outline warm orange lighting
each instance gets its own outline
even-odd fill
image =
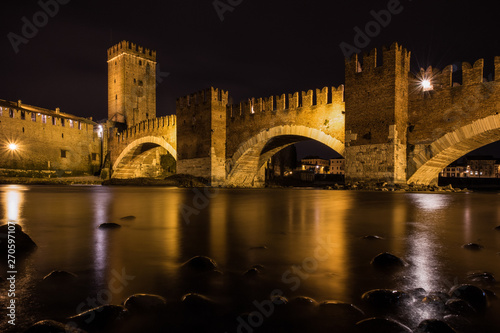
[[[18,148],[17,144],[13,143],[9,143],[7,147],[10,151],[16,151]]]

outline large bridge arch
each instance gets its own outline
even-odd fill
[[[112,169],[113,171],[112,178],[135,178],[134,174],[140,172],[138,165],[147,159],[155,149],[159,148],[163,149],[172,155],[175,160],[177,160],[177,153],[174,147],[162,137],[154,136],[146,136],[133,141],[127,145],[120,154],[114,163]]]
[[[440,172],[447,166],[464,155],[474,150],[486,145],[500,140],[500,115],[496,114],[473,122],[443,136],[439,139],[417,152],[410,158],[408,165],[415,171],[411,174],[408,174],[408,183],[427,184],[436,183]]]
[[[334,150],[339,154],[344,155],[345,145],[344,143],[320,130],[304,126],[287,125],[270,128],[262,131],[252,137],[241,144],[231,158],[227,160],[226,164],[227,178],[226,185],[249,186],[247,187],[262,185],[263,179],[259,178],[263,170],[266,161],[282,149],[297,142],[308,140],[314,140],[324,144]]]

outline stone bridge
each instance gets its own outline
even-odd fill
[[[170,154],[177,160],[176,144],[177,140],[176,131],[176,115],[151,119],[141,122],[120,133],[115,129],[109,134],[108,151],[109,161],[111,166],[111,178],[124,179],[146,177],[156,177],[163,171],[160,165],[161,156]]]
[[[361,57],[355,55],[346,61],[345,86],[263,98],[252,98],[235,105],[228,105],[228,92],[212,88],[179,98],[177,102],[177,124],[174,118],[167,118],[167,129],[159,125],[157,120],[151,120],[128,130],[116,141],[114,161],[113,177],[122,178],[134,177],[142,172],[137,169],[153,159],[153,147],[161,147],[177,158],[177,172],[208,178],[212,185],[261,186],[264,181],[264,169],[266,161],[279,150],[297,142],[311,139],[322,143],[346,157],[346,181],[352,181],[431,184],[436,182],[440,171],[452,162],[471,151],[500,139],[500,57],[495,58],[494,80],[484,78],[484,60],[477,60],[473,66],[465,62],[460,69],[450,65],[441,71],[430,68],[414,75],[410,71],[410,52],[396,43],[389,48],[384,48],[380,57],[375,49]]]

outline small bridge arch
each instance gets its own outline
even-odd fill
[[[174,147],[164,138],[160,136],[145,136],[133,141],[125,147],[114,163],[112,169],[113,171],[112,178],[126,179],[144,176],[144,173],[148,171],[141,168],[144,163],[148,166],[159,164],[160,161],[156,161],[152,165],[148,159],[155,159],[155,156],[158,150],[171,154],[176,161],[177,159],[177,153]]]
[[[278,126],[263,130],[241,144],[233,155],[233,157],[226,162],[227,179],[226,183],[229,185],[246,186],[254,186],[261,185],[264,180],[262,176],[265,163],[275,154],[286,147],[301,141],[312,140],[322,143],[344,156],[345,144],[338,139],[331,136],[320,130],[304,126],[290,125]]]
[[[437,140],[421,149],[409,158],[408,164],[410,172],[408,175],[408,183],[426,184],[425,185],[436,183],[440,172],[450,164],[469,152],[482,147],[486,145],[500,140],[500,115],[496,114],[475,121],[443,136]]]

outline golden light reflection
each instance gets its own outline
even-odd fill
[[[158,216],[155,213],[154,219],[160,221],[164,221],[166,227],[164,237],[162,241],[164,248],[164,254],[169,258],[163,262],[170,273],[177,271],[178,267],[177,263],[180,261],[180,239],[182,238],[180,235],[180,225],[184,222],[178,211],[178,207],[180,207],[181,197],[179,193],[173,192],[168,194],[168,204],[163,207],[165,208],[157,211]]]
[[[4,218],[5,222],[15,222],[20,223],[21,221],[22,209],[24,201],[24,193],[27,189],[26,187],[18,185],[8,185],[4,187],[3,196],[3,203],[6,210]]]
[[[219,195],[217,198],[213,198],[210,207],[210,252],[218,262],[224,266],[227,264],[227,245],[228,247],[227,238],[227,206],[228,204],[226,195],[223,197]]]

